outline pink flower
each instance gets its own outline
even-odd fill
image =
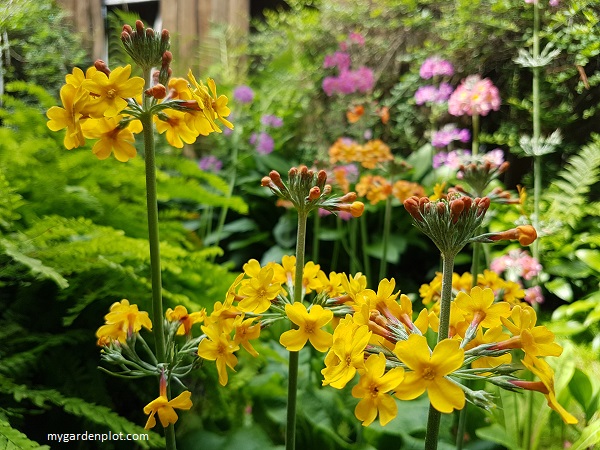
[[[323,67],[326,68],[332,68],[337,67],[341,71],[349,69],[351,62],[349,53],[344,52],[340,52],[338,51],[333,54],[325,56]]]
[[[533,287],[526,289],[525,290],[525,295],[524,300],[533,305],[537,303],[538,304],[543,303],[544,299],[541,288],[540,286],[533,286]]]
[[[420,68],[420,74],[421,78],[425,79],[429,79],[435,76],[452,76],[454,73],[454,69],[452,64],[448,61],[442,59],[438,57],[432,57],[426,59],[423,63]]]
[[[459,141],[465,143],[469,142],[471,137],[468,129],[459,129],[452,125],[448,125],[443,128],[432,135],[432,145],[437,148],[442,148],[448,146],[451,142],[455,141]]]
[[[485,116],[492,110],[496,111],[499,110],[501,102],[498,90],[488,78],[483,79],[478,75],[471,75],[461,81],[461,85],[453,92],[448,101],[448,112],[452,115],[459,116],[467,114],[471,116],[475,114]]]
[[[542,266],[539,261],[528,254],[527,252],[519,249],[509,251],[509,253],[493,260],[490,265],[491,270],[499,274],[506,272],[509,279],[516,280],[520,278],[527,280],[531,280],[541,272]]]
[[[349,34],[349,41],[356,44],[360,46],[364,46],[365,42],[365,40],[363,36],[359,33],[354,32]]]

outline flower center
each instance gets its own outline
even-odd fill
[[[373,398],[377,397],[379,392],[378,386],[376,383],[372,383],[369,387],[369,390]]]
[[[106,96],[110,99],[112,99],[116,97],[117,92],[116,90],[111,88],[111,89],[108,90]]]
[[[424,369],[423,374],[423,378],[427,380],[432,380],[434,379],[436,375],[435,370],[430,367],[428,367]]]

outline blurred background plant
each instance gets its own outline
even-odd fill
[[[420,75],[421,64],[434,55],[452,63],[455,72],[442,80],[455,88],[470,73],[492,80],[503,100],[499,110],[482,119],[478,139],[482,154],[498,148],[511,167],[489,186],[516,191],[518,185],[526,187],[522,205],[495,205],[487,225],[492,232],[510,228],[532,215],[532,160],[521,147],[521,135],[531,134],[532,73],[514,62],[521,48],[531,47],[533,8],[522,0],[437,1],[383,0],[368,2],[288,0],[254,20],[247,41],[225,26],[215,29],[209,43],[198,48],[197,57],[214,61],[205,73],[222,73],[218,88],[229,96],[236,126],[231,136],[204,141],[181,152],[159,146],[165,300],[197,309],[220,300],[243,263],[254,257],[264,263],[292,252],[296,225],[288,208],[273,208],[274,199],[260,187],[260,178],[273,169],[283,172],[300,163],[332,170],[351,161],[331,164],[329,150],[341,138],[351,138],[360,146],[378,138],[389,147],[393,160],[368,169],[355,162],[345,175],[352,190],[363,176],[381,176],[387,183],[416,183],[430,196],[445,183],[446,189],[459,182],[454,171],[433,167],[433,131],[471,128],[471,120],[419,105],[415,96],[420,87],[434,84]],[[45,432],[58,429],[132,429],[133,424],[101,408],[107,407],[139,425],[144,419],[140,408],[144,386],[130,388],[98,373],[94,332],[106,308],[124,297],[148,307],[147,259],[144,248],[143,187],[133,175],[143,163],[137,158],[124,165],[107,159],[100,170],[89,151],[66,152],[46,128],[42,113],[73,66],[87,67],[90,61],[72,30],[62,21],[63,13],[50,1],[21,1],[0,12],[4,80],[6,87],[0,119],[0,303],[2,307],[0,436],[16,436],[17,429],[44,445]],[[540,316],[557,335],[573,343],[556,389],[560,402],[586,420],[574,430],[551,426],[554,417],[542,414],[534,425],[538,448],[563,448],[564,441],[585,449],[598,434],[599,280],[600,271],[598,182],[600,175],[600,54],[598,27],[600,12],[594,0],[571,0],[545,9],[539,33],[542,49],[548,43],[561,52],[540,72],[541,133],[547,137],[559,128],[563,139],[555,152],[544,156],[539,248]],[[286,354],[268,337],[256,345],[260,358],[240,358],[239,371],[226,390],[217,388],[217,372],[207,367],[193,379],[191,389],[202,394],[190,414],[181,416],[180,448],[243,448],[275,448],[284,441]],[[400,288],[417,303],[420,285],[431,282],[440,265],[432,244],[419,236],[395,196],[388,194],[383,201],[367,205],[364,217],[352,227],[339,227],[336,216],[313,217],[308,229],[307,254],[327,272],[358,270],[395,277]],[[409,410],[400,407],[398,417],[385,427],[364,428],[354,419],[351,394],[318,387],[322,361],[300,354],[298,448],[360,449],[422,446],[427,413],[426,399]],[[521,399],[502,396],[505,407],[490,416],[474,415],[467,424],[465,448],[524,448],[500,436],[516,426],[510,411]],[[323,67],[338,52],[349,54],[349,70],[370,69],[373,80],[372,89],[333,93],[328,77],[341,77],[339,67]],[[442,439],[450,444],[455,422],[442,422]],[[484,257],[488,264],[511,249],[497,247]],[[458,274],[470,269],[469,256],[456,261]],[[385,246],[383,232],[388,207],[392,218]],[[459,140],[448,151],[470,145]]]

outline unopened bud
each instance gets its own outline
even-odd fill
[[[414,219],[418,221],[422,221],[423,219],[420,212],[419,207],[419,198],[415,196],[406,199],[403,203],[405,208]]]
[[[317,184],[320,186],[326,183],[327,178],[327,174],[324,170],[320,170],[317,175]]]
[[[459,198],[450,202],[450,206],[451,218],[452,222],[455,223],[457,222],[460,215],[463,211],[465,209],[465,205],[462,199],[463,198]]]
[[[157,99],[163,99],[166,97],[167,91],[164,85],[160,84],[156,84],[151,88],[147,89],[145,92],[146,95],[151,96]]]
[[[135,25],[137,33],[141,36],[144,34],[144,25],[142,21],[140,20],[136,20]]]
[[[127,24],[124,24],[122,30],[123,32],[128,34],[130,36],[132,34],[133,30],[131,26]]]
[[[169,51],[165,51],[163,54],[162,60],[162,64],[163,66],[167,66],[172,62],[173,56],[171,52]]]
[[[282,188],[284,187],[280,174],[277,171],[273,170],[269,173],[269,176],[270,178],[277,187]]]
[[[354,202],[357,198],[357,194],[354,192],[348,192],[348,193],[339,198],[338,201],[341,203],[347,203]]]
[[[154,30],[151,28],[147,28],[145,31],[147,37],[149,38],[153,38],[155,33],[154,34]]]
[[[308,197],[307,196],[308,201],[313,201],[317,200],[320,196],[321,195],[321,191],[319,187],[315,186],[310,189]]]
[[[323,189],[323,195],[328,195],[332,192],[332,188],[331,185],[327,184],[326,184]]]
[[[109,76],[111,71],[110,70],[107,65],[103,60],[98,59],[98,60],[95,61],[94,66],[97,70]]]
[[[161,40],[168,42],[170,38],[170,36],[168,30],[164,29],[163,29],[161,33]]]
[[[267,176],[266,176],[261,179],[261,186],[266,187],[270,186],[273,183],[271,178]]]

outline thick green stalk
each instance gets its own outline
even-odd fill
[[[472,141],[472,155],[475,156],[478,154],[479,148],[479,115],[475,112],[472,117],[472,126],[473,130]]]
[[[384,215],[383,233],[382,242],[382,257],[379,274],[379,281],[385,277],[387,270],[387,264],[388,244],[390,232],[391,224],[392,200],[390,195],[386,200]]]
[[[313,230],[312,253],[312,260],[315,262],[319,260],[320,242],[319,235],[320,231],[321,218],[317,211],[314,217]]]
[[[148,230],[148,236],[150,251],[152,297],[152,311],[153,333],[155,337],[156,356],[159,363],[167,363],[163,316],[161,270],[159,240],[157,195],[154,130],[152,115],[148,110],[148,99],[144,98],[144,112],[140,118],[143,128],[145,159]],[[176,450],[174,427],[171,423],[165,430],[166,446],[167,450]],[[144,78],[148,87],[150,80],[150,70],[144,70]]]
[[[454,266],[454,261],[455,255],[442,253],[443,270],[441,299],[440,300],[440,319],[438,335],[438,343],[443,340],[448,338],[450,315],[450,309],[452,298],[452,277]],[[425,442],[425,450],[435,450],[437,449],[441,417],[441,413],[430,404]]]
[[[287,412],[286,435],[285,446],[286,450],[295,450],[296,416],[298,373],[299,352],[295,352],[289,351],[288,378],[288,389]],[[302,302],[303,280],[303,271],[305,256],[305,248],[307,217],[308,215],[306,211],[298,210],[298,224],[296,248],[296,262],[294,284],[294,291],[293,302]],[[294,324],[293,327],[298,327]]]

